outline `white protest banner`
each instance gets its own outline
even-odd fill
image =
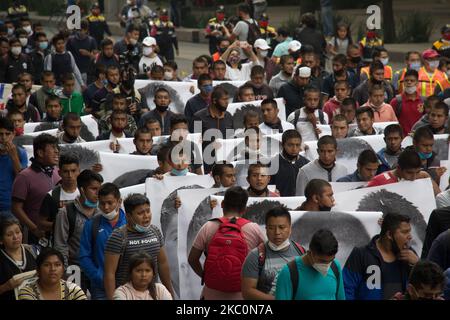
[[[429,217],[431,213],[436,207],[432,184],[430,179],[420,179],[413,181],[407,181],[375,187],[359,189],[334,194],[335,202],[335,206],[332,210],[341,211],[381,211],[385,214],[389,212],[395,212],[409,216],[411,220],[413,231],[413,246],[416,252],[420,254]]]
[[[398,122],[375,122],[374,124],[373,122],[373,127],[378,130],[384,131],[385,128],[389,125],[394,124],[398,124]],[[325,135],[332,135],[331,128],[331,124],[329,125],[317,125],[318,128],[322,131],[320,135],[319,136],[321,137]],[[350,133],[353,129],[357,128],[357,125],[355,124],[350,124],[349,127],[349,131]]]
[[[368,136],[354,137],[342,139],[337,140],[338,145],[337,156],[336,154],[337,163],[344,165],[347,169],[349,173],[353,172],[356,168],[357,160],[361,152],[368,149],[372,149],[375,152],[377,152],[386,146],[382,135],[374,135],[372,136]],[[306,157],[311,161],[318,158],[317,145],[317,141],[309,141],[304,143],[307,147],[306,152]]]
[[[169,91],[171,102],[169,106],[170,110],[176,113],[184,114],[184,108],[188,100],[196,94],[196,83],[194,82],[161,81],[149,80],[136,80],[135,85],[135,89],[138,89],[142,97],[142,100],[146,100],[148,106],[153,110],[155,106],[154,101],[154,97],[155,91],[159,88],[164,88]]]
[[[160,228],[164,234],[165,229],[162,223],[162,210],[166,214],[172,210],[176,210],[174,206],[174,201],[176,197],[175,191],[179,189],[194,189],[211,188],[214,183],[214,179],[209,175],[191,175],[182,177],[172,176],[164,176],[163,180],[158,180],[154,178],[148,178],[146,181],[146,193],[151,203],[152,217],[152,223]],[[170,203],[169,195],[174,200]]]
[[[103,152],[99,152],[100,158],[100,162],[102,165],[103,169],[100,173],[103,177],[105,182],[112,182],[116,184],[120,187],[125,186],[137,185],[139,180],[145,178],[145,173],[158,167],[156,156],[147,156],[133,155],[119,154]]]
[[[264,100],[257,100],[257,101],[230,103],[227,108],[227,110],[233,117],[233,126],[235,129],[240,128],[244,128],[244,116],[248,111],[252,110],[256,112],[260,115],[260,119],[262,122],[261,103]],[[286,115],[285,102],[283,98],[278,98],[274,100],[277,102],[279,112],[278,116],[281,120],[286,121]]]
[[[449,185],[450,171],[450,161],[448,160],[441,160],[440,162],[440,166],[443,167],[448,168],[440,178],[440,183],[439,188],[440,186],[441,191],[445,191]]]
[[[243,159],[243,154],[245,151],[245,145],[244,138],[237,138],[235,139],[216,139],[216,162],[225,161],[229,162],[238,161]],[[280,152],[280,145],[282,134],[281,133],[277,134],[263,136],[260,140],[260,146],[259,150],[261,154],[265,157],[271,158]]]
[[[40,135],[41,134],[49,134],[53,136],[56,136],[58,132],[58,129],[50,129],[52,130],[48,130],[36,132],[31,132],[27,134],[29,136],[36,137]]]
[[[291,239],[297,242],[307,249],[314,233],[320,229],[327,229],[331,231],[338,241],[339,246],[336,258],[343,267],[347,259],[354,247],[366,246],[374,236],[381,231],[377,221],[382,217],[382,212],[376,211],[346,211],[333,209],[331,212],[291,211],[292,230]]]
[[[213,81],[213,87],[215,87],[219,85],[225,89],[229,95],[229,103],[232,103],[234,98],[237,96],[238,90],[240,86],[244,85],[247,81],[236,81],[227,80],[223,81]]]
[[[187,258],[192,246],[194,240],[199,230],[208,220],[212,218],[212,210],[210,204],[210,195],[225,191],[222,189],[212,188],[210,189],[198,189],[180,190],[176,193],[180,199],[182,204],[178,211],[178,247],[177,251],[179,271],[177,273],[179,280],[179,295],[181,300],[195,300],[200,298],[201,287],[201,279],[195,273],[189,265]],[[171,272],[171,276],[175,275]],[[173,233],[168,232],[169,235]]]
[[[94,117],[91,115],[87,115],[85,116],[81,116],[81,120],[92,134],[94,138],[94,139],[99,135],[98,124]],[[55,123],[47,122],[30,122],[25,124],[24,129],[24,134],[29,134],[35,132],[41,132],[45,130],[39,130],[38,127],[41,126],[56,125]],[[40,131],[35,131],[38,130]]]
[[[304,197],[249,197],[247,204],[247,208],[245,213],[243,217],[259,224],[264,224],[265,218],[265,214],[271,209],[282,205],[286,206],[290,210],[294,210],[299,207],[307,199]],[[223,211],[220,205],[214,207],[213,214],[214,219],[223,215]],[[224,197],[220,196],[212,195],[210,198],[216,200],[218,204],[219,204],[223,201]]]
[[[121,196],[122,200],[124,200],[128,195],[135,193],[141,194],[145,195],[145,183],[141,183],[143,184],[134,185],[129,187],[121,188],[119,189]],[[122,208],[123,206],[123,201],[122,202]]]
[[[368,183],[366,182],[330,182],[332,189],[335,194],[338,193],[353,190],[363,187]]]

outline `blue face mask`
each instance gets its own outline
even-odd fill
[[[48,42],[40,42],[39,44],[39,48],[42,50],[46,50],[48,47]]]
[[[85,206],[89,208],[97,208],[98,204],[98,202],[93,202],[89,200],[86,198],[83,204]]]
[[[433,154],[432,152],[428,153],[418,152],[419,156],[421,160],[427,160],[431,158]]]
[[[140,233],[144,233],[149,230],[150,226],[151,226],[150,224],[146,227],[142,226],[138,224],[135,224],[134,227],[135,230]]]
[[[173,168],[171,171],[171,174],[175,176],[186,176],[189,171],[188,172],[188,168],[182,170],[178,170]]]
[[[421,67],[421,63],[419,62],[414,62],[410,64],[410,69],[412,69],[418,71],[419,71]]]
[[[205,85],[201,87],[203,92],[207,94],[211,93],[213,90],[213,86],[211,85]]]

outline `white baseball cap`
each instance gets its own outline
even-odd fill
[[[150,47],[150,46],[158,44],[156,43],[156,39],[152,37],[147,37],[145,38],[144,38],[143,42],[142,42],[144,46]]]
[[[269,50],[271,47],[268,45],[266,40],[264,39],[256,39],[254,43],[254,48],[258,48],[262,50]]]
[[[306,67],[300,67],[299,70],[299,77],[304,78],[309,78],[311,75],[311,68],[304,66]]]
[[[288,50],[293,51],[291,52],[295,52],[301,49],[302,46],[300,42],[296,40],[294,40],[290,42],[288,46]]]

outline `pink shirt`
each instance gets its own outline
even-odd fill
[[[384,103],[379,108],[375,108],[369,101],[363,105],[361,106],[363,107],[367,106],[371,107],[374,112],[374,122],[398,122],[398,120],[393,109],[391,105]]]
[[[204,252],[208,249],[209,243],[215,234],[219,227],[219,222],[213,221],[207,221],[202,227],[194,240],[193,247]],[[253,249],[257,247],[260,243],[265,241],[265,237],[258,224],[251,222],[243,226],[242,229],[243,235],[247,243],[249,253]],[[231,293],[218,291],[204,286],[202,296],[206,300],[243,300],[242,293],[238,292]]]

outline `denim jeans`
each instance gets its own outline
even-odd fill
[[[321,15],[323,28],[323,32],[325,36],[334,36],[333,19],[332,7],[331,6],[327,6],[325,7],[321,7]]]

